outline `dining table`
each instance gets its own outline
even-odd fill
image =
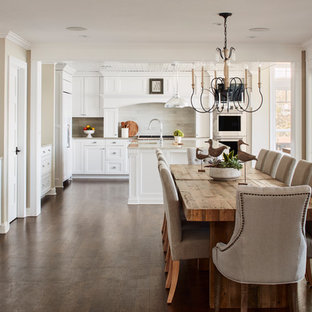
[[[210,228],[210,238],[209,278],[209,298],[210,308],[214,309],[214,290],[215,268],[212,259],[212,250],[218,242],[227,243],[230,239],[234,230],[236,207],[236,191],[240,183],[245,183],[245,176],[235,180],[217,181],[212,179],[209,174],[209,168],[205,168],[205,172],[199,172],[200,165],[170,165],[171,172],[175,181],[185,217],[187,221],[194,222],[209,222]],[[286,285],[251,285],[249,288],[249,300],[248,304],[250,308],[261,308],[266,309],[270,308],[283,309],[288,307],[287,292]],[[235,309],[240,308],[240,284],[229,280],[223,277],[221,285],[221,298],[220,307],[227,309]],[[270,187],[285,187],[287,185],[256,169],[248,167],[246,177],[247,186]],[[312,221],[312,204],[310,200],[309,207],[307,213],[307,220]]]

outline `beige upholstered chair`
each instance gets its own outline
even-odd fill
[[[281,159],[277,168],[277,169],[275,177],[278,180],[285,183],[285,184],[290,185],[290,183],[293,173],[296,161],[295,158],[285,155],[281,158]]]
[[[231,280],[242,284],[241,289],[243,293],[241,311],[247,311],[248,293],[248,284],[264,284],[268,285],[289,284],[289,288],[295,296],[296,283],[303,279],[305,275],[306,266],[307,248],[305,236],[305,223],[311,188],[307,186],[288,187],[282,188],[272,187],[268,188],[248,187],[238,187],[237,196],[237,206],[234,232],[228,244],[218,243],[212,253],[214,263],[216,267],[216,311],[219,311],[221,274]]]
[[[282,154],[278,152],[274,151],[268,151],[268,152],[264,160],[264,163],[262,169],[263,172],[270,175],[274,178],[275,178],[276,171],[280,160],[282,156]]]
[[[188,229],[183,229],[180,214],[180,202],[173,178],[169,170],[164,164],[160,164],[159,167],[160,175],[162,183],[164,196],[164,203],[167,221],[168,236],[169,242],[169,255],[168,259],[169,263],[169,270],[166,282],[166,288],[170,288],[167,303],[171,303],[173,299],[178,280],[180,260],[192,259],[209,258],[209,227],[204,228]]]
[[[258,159],[256,163],[255,168],[259,170],[262,170],[264,163],[264,161],[267,155],[268,151],[269,150],[264,149],[261,149],[258,155],[257,159]]]
[[[308,162],[304,160],[300,160],[297,164],[295,169],[294,174],[292,178],[291,184],[292,186],[301,185],[305,185],[309,184],[310,179],[312,174],[312,163]]]

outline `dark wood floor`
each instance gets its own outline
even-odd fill
[[[68,312],[72,311],[139,312],[194,312],[209,311],[208,292],[208,272],[198,272],[194,262],[183,262],[174,302],[170,307],[166,303],[167,292],[164,288],[165,276],[163,272],[164,260],[162,251],[160,230],[163,213],[162,206],[127,206],[128,182],[74,182],[56,196],[43,200],[42,214],[38,217],[13,221],[9,234],[0,236],[0,308],[0,312],[25,311],[61,311]],[[300,312],[312,311],[312,292],[303,281],[300,285]]]

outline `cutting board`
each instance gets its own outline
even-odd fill
[[[132,137],[137,135],[139,129],[137,123],[134,121],[126,121],[124,126],[129,128],[129,137]]]

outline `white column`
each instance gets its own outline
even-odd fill
[[[30,117],[30,183],[29,187],[30,195],[30,207],[27,208],[27,216],[38,216],[41,212],[41,144],[41,78],[41,68],[42,64],[38,61],[32,61],[31,68],[31,94]]]

